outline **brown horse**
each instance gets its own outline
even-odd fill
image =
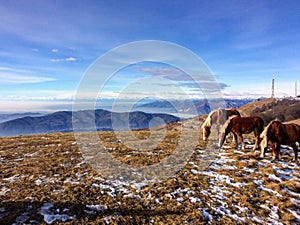
[[[235,115],[237,116],[241,116],[237,109],[232,108],[230,109],[218,109],[211,112],[209,114],[205,121],[203,123],[201,127],[203,131],[203,139],[205,142],[208,138],[211,132],[211,128],[213,124],[216,124],[218,128],[218,132],[219,130],[219,126],[224,124],[228,118]]]
[[[223,126],[219,137],[219,148],[221,148],[223,144],[228,133],[231,132],[233,133],[235,141],[236,141],[236,149],[238,146],[238,141],[242,142],[242,148],[244,151],[245,147],[245,143],[243,142],[243,138],[242,134],[248,134],[252,132],[254,132],[255,138],[256,138],[255,143],[255,145],[253,149],[254,151],[259,145],[259,137],[264,128],[264,124],[263,120],[259,117],[255,116],[249,117],[235,117],[237,116],[229,118]]]
[[[261,134],[260,137],[262,140],[260,145],[261,149],[261,152],[260,157],[263,158],[265,154],[265,151],[269,142],[271,145],[272,150],[273,154],[272,160],[274,160],[279,159],[280,145],[283,144],[288,145],[292,147],[294,151],[294,160],[297,161],[298,155],[298,148],[296,144],[297,141],[300,145],[300,126],[296,124],[290,123],[292,124],[284,124],[279,121],[275,120],[272,120],[268,125]]]

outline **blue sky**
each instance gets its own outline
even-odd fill
[[[176,43],[194,52],[205,62],[221,85],[223,97],[236,98],[270,96],[272,74],[275,73],[275,96],[280,97],[294,95],[294,83],[300,81],[300,1],[242,1],[155,1],[90,1],[43,1],[1,1],[0,8],[0,107],[1,112],[64,109],[70,106],[82,77],[89,67],[99,56],[120,45],[141,40],[160,40]],[[158,70],[168,72],[168,67],[148,63],[135,66],[139,68],[137,72],[127,68],[119,72],[117,79],[111,81],[103,93],[107,98],[114,97],[123,89],[133,77],[154,75]]]

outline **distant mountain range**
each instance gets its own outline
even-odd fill
[[[0,116],[0,123],[11,120],[27,116],[31,116],[34,117],[43,115],[40,113],[30,112],[26,112],[24,113],[1,113]]]
[[[143,104],[140,104],[135,108],[140,109],[151,109],[154,111],[164,111],[168,113],[180,113],[188,115],[189,114],[195,114],[200,115],[207,114],[211,111],[210,102],[206,99],[197,99],[195,100],[176,100],[174,101],[158,100]],[[254,101],[254,99],[222,99],[223,103],[225,103],[225,107],[223,108],[238,108],[246,104]]]
[[[113,130],[140,129],[149,128],[149,123],[154,118],[159,118],[154,125],[159,125],[163,123],[169,123],[183,119],[171,114],[179,114],[187,117],[194,116],[196,114],[201,115],[209,113],[211,110],[209,102],[206,100],[178,100],[170,102],[163,100],[147,100],[147,102],[140,103],[133,108],[137,111],[119,113],[101,109],[94,110],[86,110],[77,112],[77,118],[79,118],[79,127],[83,128],[75,131],[94,131],[96,126],[97,131]],[[28,112],[30,113],[0,114],[0,136],[7,136],[44,133],[63,132],[69,132],[73,131],[72,116],[72,111],[59,111],[57,112],[45,115],[38,113]],[[245,99],[239,100],[225,99],[224,101],[227,108],[238,108],[254,100],[250,99]],[[96,121],[92,125],[88,126],[86,121],[92,121],[92,120]]]
[[[165,123],[175,122],[181,119],[173,115],[165,114],[146,113],[144,112],[138,111],[127,113],[117,113],[108,111],[106,110],[98,109],[96,110],[86,110],[77,112],[79,116],[75,117],[83,121],[82,127],[82,131],[93,131],[93,127],[86,127],[84,123],[91,119],[95,119],[96,129],[99,131],[118,129],[118,130],[127,129],[126,121],[129,121],[129,129],[140,129],[149,128],[150,121],[154,118],[159,118],[154,125],[159,125]],[[72,118],[72,111],[60,111],[42,116],[27,116],[0,123],[0,136],[9,136],[29,134],[60,132],[68,132],[73,131]],[[114,128],[113,124],[118,124]],[[112,124],[112,117],[114,122]]]

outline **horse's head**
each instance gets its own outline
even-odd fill
[[[225,141],[225,139],[227,135],[231,130],[231,120],[236,116],[233,116],[229,118],[222,127],[219,133],[219,141],[218,145],[220,149],[221,148]]]
[[[211,132],[211,127],[209,126],[203,126],[203,139],[205,142],[208,138]]]
[[[226,130],[222,128],[219,134],[219,139],[218,146],[220,149],[225,141],[226,136],[225,131]]]
[[[261,153],[260,157],[263,158],[265,153],[265,151],[268,145],[268,139],[278,132],[279,127],[281,126],[281,122],[277,120],[273,120],[268,124],[260,135],[260,145]]]

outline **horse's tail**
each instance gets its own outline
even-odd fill
[[[225,109],[219,109],[217,110],[218,116],[218,123],[222,124],[223,125],[226,121],[228,118],[228,117],[227,113]]]

